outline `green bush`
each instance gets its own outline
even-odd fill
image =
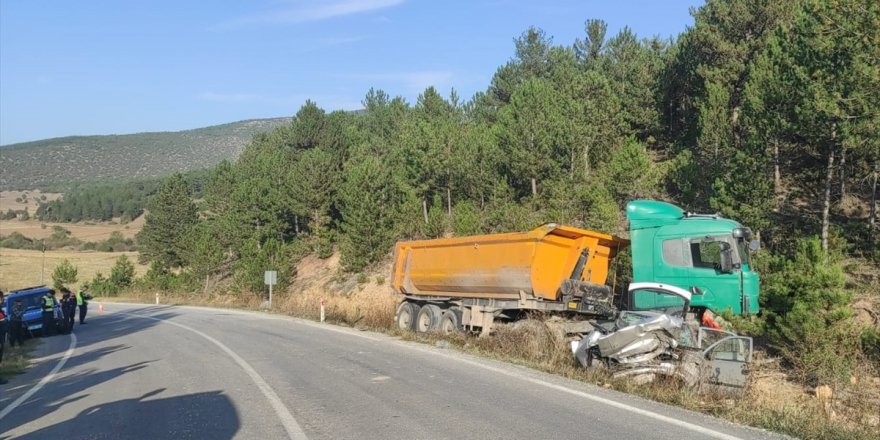
[[[169,271],[160,261],[154,260],[150,265],[150,267],[144,276],[135,280],[133,284],[136,288],[147,290],[152,290],[181,292],[196,291],[199,287],[199,281],[192,274],[185,272],[178,274]]]
[[[18,232],[12,232],[9,236],[3,237],[0,241],[0,247],[14,249],[38,249],[41,247],[39,242],[26,237],[22,234]]]
[[[88,284],[90,293],[96,296],[115,296],[118,292],[109,279],[105,277],[102,273],[98,272]]]
[[[54,288],[60,290],[65,285],[73,284],[77,281],[78,275],[78,269],[65,258],[54,270],[52,276]]]
[[[112,285],[118,290],[120,290],[128,287],[133,283],[135,276],[135,269],[134,265],[125,254],[117,258],[116,262],[112,268],[109,280]]]

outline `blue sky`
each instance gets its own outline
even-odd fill
[[[247,119],[293,115],[308,98],[329,112],[336,109],[355,110],[371,86],[413,103],[422,90],[433,84],[445,97],[454,88],[463,101],[487,87],[495,70],[514,55],[513,40],[531,25],[543,29],[556,45],[568,46],[584,35],[584,22],[590,18],[600,18],[609,23],[609,37],[627,25],[640,37],[675,36],[694,23],[688,8],[704,3],[697,0],[446,1],[408,0],[294,0],[212,1],[118,0],[46,1],[0,0],[0,145],[62,136],[184,130]]]

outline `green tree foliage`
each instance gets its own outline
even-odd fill
[[[832,210],[835,199],[844,197],[848,183],[853,181],[852,171],[859,169],[858,180],[867,178],[874,160],[875,168],[878,146],[876,129],[880,124],[880,73],[877,68],[880,39],[880,4],[867,0],[847,0],[838,2],[808,1],[790,26],[779,28],[756,64],[754,80],[749,84],[751,120],[767,131],[749,133],[755,142],[767,141],[784,151],[774,156],[785,156],[790,165],[782,170],[789,179],[790,197],[811,201],[808,212],[814,220],[812,232],[821,234],[823,248],[827,249]]]
[[[115,293],[130,286],[133,282],[135,278],[135,269],[134,264],[130,261],[126,255],[119,256],[110,272],[109,283],[111,284],[117,289]]]
[[[839,382],[848,379],[859,347],[859,342],[848,319],[853,313],[850,303],[853,294],[845,289],[845,277],[838,255],[825,255],[817,238],[801,240],[792,258],[777,256],[761,263],[764,275],[762,304],[769,334],[773,342],[779,346],[786,359],[813,383]]]
[[[372,262],[377,261],[389,251],[393,242],[393,234],[396,208],[389,170],[383,166],[379,159],[370,155],[354,158],[346,165],[345,178],[339,189],[339,208],[342,219],[341,228],[345,235],[342,240],[343,257],[342,262],[350,270],[359,271]]]
[[[797,9],[797,3],[766,0],[709,0],[705,6],[694,11],[695,25],[679,38],[663,74],[663,92],[667,134],[675,143],[677,152],[690,151],[679,158],[678,172],[670,175],[672,186],[688,196],[685,200],[689,205],[705,209],[709,208],[709,200],[714,194],[713,189],[714,179],[705,175],[707,168],[713,172],[727,168],[729,159],[734,158],[731,152],[739,149],[743,129],[740,117],[744,88],[751,75],[751,66],[778,25],[787,21],[792,11]]]
[[[116,217],[120,217],[126,220],[131,220],[142,214],[147,198],[155,193],[159,186],[160,180],[149,180],[129,182],[124,184],[106,185],[87,184],[79,185],[65,193],[64,197],[53,201],[41,202],[35,216],[42,221],[67,222],[75,222],[83,220],[108,221]]]
[[[55,267],[52,275],[53,285],[56,290],[60,290],[63,286],[74,284],[78,279],[78,269],[69,260],[65,259]]]
[[[312,100],[307,100],[306,102],[297,113],[289,129],[289,144],[297,149],[310,149],[318,146],[325,122],[325,114],[324,110],[320,108]]]
[[[167,267],[178,267],[184,262],[182,245],[185,237],[198,219],[197,209],[192,200],[191,195],[182,175],[175,174],[164,181],[155,197],[152,198],[148,204],[149,213],[146,215],[144,227],[136,236],[140,251],[140,257],[145,261],[158,261]]]
[[[277,284],[273,288],[280,292],[284,290],[294,275],[293,263],[301,257],[301,249],[298,242],[282,243],[272,238],[259,246],[253,241],[245,243],[241,250],[240,257],[235,264],[235,283],[238,288],[244,291],[256,293],[261,296],[264,291],[268,293],[268,287],[264,283],[264,277],[265,271],[277,271]]]

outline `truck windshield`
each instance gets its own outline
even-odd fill
[[[750,259],[749,242],[744,238],[737,238],[736,243],[741,263],[744,265],[750,265]]]

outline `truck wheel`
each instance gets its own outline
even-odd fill
[[[433,304],[422,306],[417,315],[416,326],[416,331],[420,333],[424,333],[438,329],[442,312],[438,306]]]
[[[447,335],[461,331],[461,312],[456,310],[449,309],[442,312],[440,320],[439,329],[442,334]]]
[[[396,321],[398,329],[405,330],[415,330],[416,322],[416,318],[419,312],[419,305],[412,302],[406,301],[401,303],[398,307],[396,315]]]

